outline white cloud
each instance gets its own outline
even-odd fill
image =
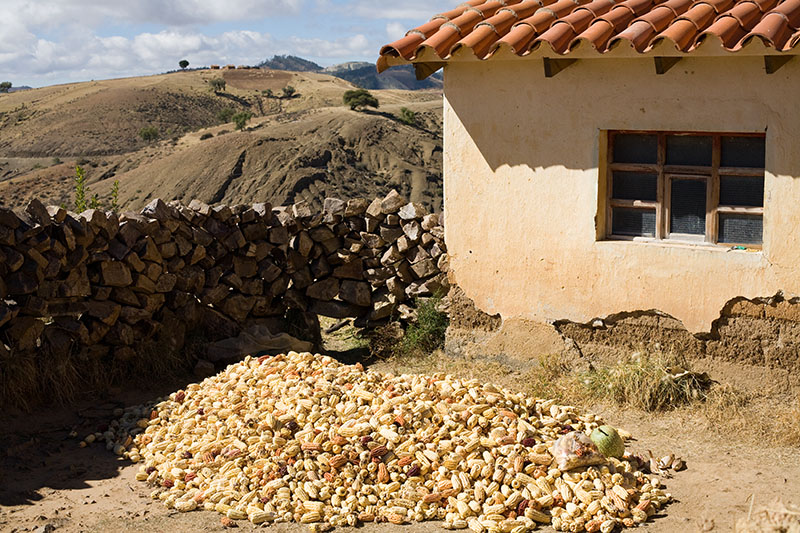
[[[408,29],[407,25],[402,23],[396,22],[391,22],[386,24],[386,33],[390,41],[394,41],[404,37]]]
[[[353,0],[347,9],[358,16],[371,19],[403,19],[419,25],[427,21],[436,14],[454,9],[463,2],[456,0],[407,0],[389,5],[377,6],[374,1],[366,0]]]

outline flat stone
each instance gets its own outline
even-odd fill
[[[351,261],[335,268],[332,275],[337,278],[342,278],[359,280],[363,280],[364,269],[362,260],[359,258]]]
[[[369,206],[369,203],[364,198],[359,198],[355,199],[348,200],[347,205],[345,209],[344,216],[349,217],[358,216],[364,214]]]
[[[302,231],[290,239],[290,246],[304,257],[308,257],[314,244],[314,242],[306,231]]]
[[[344,301],[363,307],[369,306],[371,303],[371,291],[368,283],[349,280],[344,280],[341,284],[339,292],[339,297]]]
[[[310,204],[304,200],[300,202],[296,203],[292,206],[292,216],[297,219],[308,218],[313,217],[313,212]]]
[[[412,202],[407,204],[400,208],[397,214],[401,219],[406,220],[416,220],[420,219],[428,213],[422,204]]]
[[[325,212],[334,215],[344,215],[348,203],[343,200],[336,198],[326,198],[323,204],[323,208]]]
[[[116,261],[104,261],[100,264],[102,279],[102,283],[107,286],[118,287],[125,287],[130,285],[133,282],[130,270],[124,263]]]
[[[423,229],[427,231],[439,225],[440,218],[438,214],[432,213],[431,214],[425,215],[422,219],[421,225]]]
[[[393,189],[381,200],[381,213],[383,214],[396,213],[401,207],[407,203],[407,200],[400,195],[397,191]]]
[[[429,259],[412,264],[411,269],[417,279],[426,278],[436,273],[438,273],[438,269],[434,261]]]
[[[381,209],[381,205],[382,201],[378,197],[370,203],[365,212],[370,217],[377,219],[383,219],[384,217]]]
[[[387,243],[393,243],[400,237],[404,234],[404,230],[400,227],[396,227],[386,226],[382,225],[379,230],[381,238]]]
[[[321,280],[314,283],[306,289],[306,294],[308,297],[316,300],[327,301],[333,300],[339,292],[339,281],[335,278],[328,278]]]

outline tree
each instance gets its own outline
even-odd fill
[[[189,65],[189,61],[185,59],[184,59],[179,62],[179,64],[180,68],[185,70]]]
[[[217,118],[220,122],[225,123],[230,122],[235,113],[235,110],[231,108],[226,108],[219,110],[217,114]]]
[[[293,86],[289,85],[282,89],[282,97],[285,98],[291,98],[296,94],[296,90]]]
[[[219,92],[224,91],[226,87],[226,81],[222,78],[214,78],[209,81],[209,83],[215,92]]]
[[[242,111],[232,116],[232,120],[234,123],[237,130],[242,130],[250,119],[252,118],[252,113],[246,111]]]
[[[158,129],[154,126],[148,126],[141,129],[139,133],[140,137],[146,142],[150,142],[158,139],[159,135]]]
[[[3,81],[5,82],[0,82],[0,93],[8,93],[12,86],[12,83],[8,81]]]
[[[364,89],[347,90],[343,96],[344,105],[349,105],[351,110],[357,110],[358,108],[369,107],[379,108],[379,101],[368,91]]]

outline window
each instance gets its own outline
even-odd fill
[[[609,237],[626,239],[645,238],[689,242],[719,243],[727,246],[742,245],[757,247],[761,246],[764,193],[765,140],[764,134],[632,132],[609,132],[607,233]]]

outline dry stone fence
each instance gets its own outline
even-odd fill
[[[394,192],[373,201],[326,199],[323,212],[315,212],[305,203],[275,208],[264,202],[249,206],[210,206],[194,200],[189,206],[154,200],[139,213],[116,214],[92,209],[78,215],[34,200],[21,212],[0,208],[0,402],[15,378],[41,383],[44,374],[57,381],[53,366],[61,366],[79,374],[89,367],[100,373],[118,363],[135,369],[137,360],[184,347],[188,332],[201,331],[208,340],[235,336],[249,321],[282,316],[290,309],[332,317],[355,317],[364,322],[383,320],[412,298],[447,291],[447,254],[439,218]],[[144,352],[139,349],[145,342],[158,347]]]

